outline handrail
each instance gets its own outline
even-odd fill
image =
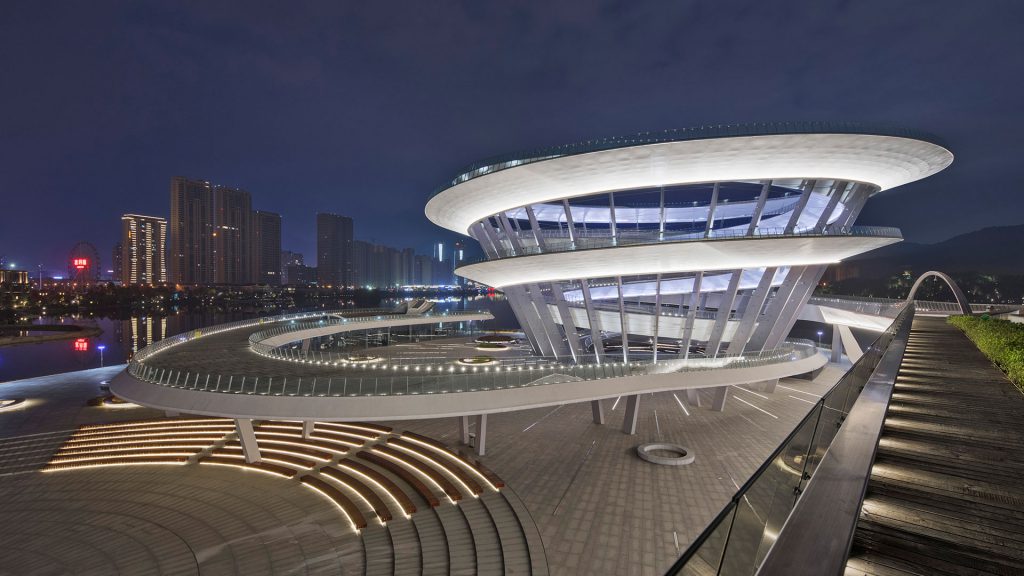
[[[683,234],[663,233],[652,230],[649,235],[637,236],[622,235],[610,236],[579,236],[570,241],[567,235],[565,243],[556,243],[546,242],[544,248],[538,245],[514,246],[509,242],[496,247],[498,251],[497,258],[507,258],[603,248],[667,243],[704,242],[720,240],[734,240],[766,238],[811,237],[829,237],[844,236],[867,237],[902,238],[901,230],[891,227],[866,227],[862,226],[846,227],[827,226],[823,229],[808,229],[788,230],[784,228],[759,228],[750,233],[746,230],[733,230],[727,229],[711,232],[710,236],[700,233],[687,233]],[[464,265],[472,264],[493,259],[496,256],[485,256],[466,261]]]
[[[281,351],[255,350],[262,355],[289,362],[332,368],[355,365],[374,375],[346,376],[327,374],[311,377],[259,376],[194,372],[150,365],[142,361],[129,363],[128,372],[137,379],[162,386],[199,391],[267,396],[316,396],[321,397],[390,396],[451,393],[502,389],[555,384],[565,382],[670,373],[753,367],[801,360],[819,353],[815,347],[800,343],[787,343],[777,348],[754,354],[724,354],[714,357],[620,363],[598,362],[583,364],[565,364],[555,363],[528,365],[458,365],[450,361],[447,365],[437,366],[430,364],[412,366],[387,363],[361,363],[318,359],[316,354],[305,356],[285,350]]]
[[[323,328],[333,326],[347,326],[362,323],[377,322],[383,320],[392,320],[430,318],[437,318],[441,321],[449,322],[456,321],[463,316],[470,316],[479,314],[479,312],[471,311],[448,312],[417,314],[396,313],[390,314],[370,315],[351,317],[335,317],[329,320],[320,320],[316,322],[305,322],[298,324],[292,323],[284,326],[256,332],[250,335],[248,339],[251,346],[261,345],[262,341],[284,334],[318,328]]]
[[[913,312],[909,311],[910,321],[902,323],[857,397],[857,401],[823,457],[818,469],[822,472],[809,482],[806,489],[787,516],[759,571],[765,574],[786,574],[792,576],[815,576],[819,574],[840,574],[844,569],[857,524],[888,407],[909,337]]]
[[[518,166],[566,156],[642,145],[718,138],[798,134],[856,134],[901,137],[922,140],[944,146],[936,136],[921,131],[874,123],[815,121],[795,121],[716,125],[637,133],[633,135],[595,139],[560,146],[544,147],[495,156],[472,163],[459,171],[457,176],[435,189],[431,197],[459,184],[478,177]]]
[[[777,534],[800,494],[813,475],[838,429],[898,332],[913,320],[913,306],[907,306],[896,318],[887,330],[881,333],[849,371],[818,400],[815,405],[782,442],[737,491],[723,509],[668,570],[669,575],[697,573],[753,575],[769,550],[771,533]],[[763,518],[754,513],[753,517],[746,515],[765,493],[773,498],[765,508]],[[783,498],[788,492],[792,499]]]

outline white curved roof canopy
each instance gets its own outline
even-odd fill
[[[834,263],[851,256],[900,241],[898,237],[856,236],[788,236],[790,237],[745,238],[699,242],[669,242],[540,254],[484,261],[459,267],[456,274],[498,288],[514,285],[579,278],[598,278],[610,275],[628,276],[663,273],[811,265]]]
[[[425,211],[431,222],[464,234],[477,221],[500,212],[526,205],[611,191],[718,181],[807,178],[848,180],[873,184],[884,190],[918,180],[940,171],[952,162],[953,154],[939,145],[909,138],[861,134],[784,134],[681,141],[628,147],[560,157],[506,169],[472,179],[442,191],[428,202]]]

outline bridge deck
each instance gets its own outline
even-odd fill
[[[846,575],[1024,574],[1024,396],[985,358],[961,331],[938,318],[916,318],[896,383],[847,567]]]

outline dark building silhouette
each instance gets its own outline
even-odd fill
[[[253,228],[252,251],[252,265],[256,282],[261,284],[278,285],[282,284],[281,216],[277,213],[256,210],[252,215]]]
[[[352,218],[328,213],[318,213],[316,217],[317,237],[317,276],[320,286],[328,286],[341,287],[353,285],[352,268],[352,248],[354,229]]]

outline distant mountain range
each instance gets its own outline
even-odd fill
[[[935,244],[922,244],[901,242],[847,260],[843,265],[857,267],[862,277],[876,277],[889,276],[897,272],[908,269],[919,272],[933,269],[950,273],[963,272],[976,272],[986,274],[1001,274],[1024,275],[1024,225],[991,227],[960,235]]]

